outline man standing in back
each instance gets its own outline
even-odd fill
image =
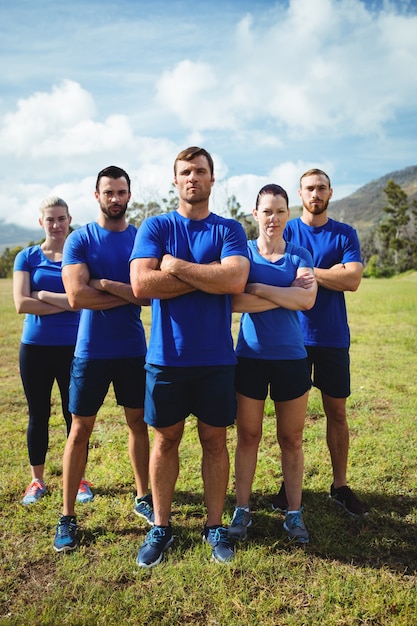
[[[70,234],[64,247],[62,265],[62,277],[70,305],[82,311],[71,373],[69,408],[72,414],[72,427],[64,450],[63,467],[63,514],[57,525],[54,548],[58,552],[76,549],[76,520],[74,506],[78,485],[84,472],[86,447],[93,429],[98,412],[112,382],[118,404],[124,407],[129,434],[129,453],[136,483],[135,513],[153,524],[152,501],[148,489],[149,444],[147,427],[143,418],[145,376],[143,367],[146,350],[145,334],[140,317],[141,305],[149,304],[149,300],[139,300],[134,297],[129,280],[129,259],[137,229],[126,222],[126,211],[131,194],[129,176],[122,168],[110,166],[98,173],[95,196],[101,210],[97,219]]]
[[[327,420],[327,443],[330,453],[333,471],[333,480],[329,496],[348,513],[357,518],[368,514],[367,509],[347,484],[347,469],[349,445],[349,431],[346,414],[346,399],[350,394],[350,362],[349,355],[350,337],[344,292],[357,290],[360,284],[363,268],[358,238],[355,230],[349,225],[330,219],[327,213],[328,205],[333,193],[328,175],[320,169],[311,169],[301,176],[299,194],[303,204],[302,216],[288,222],[284,234],[285,239],[305,248],[313,255],[314,273],[318,286],[316,302],[311,310],[298,312],[303,331],[308,357],[313,374],[313,383],[321,391],[323,406]],[[284,511],[287,507],[284,482],[280,491],[273,499],[273,508]]]
[[[154,428],[155,439],[150,461],[150,472],[156,525],[149,532],[138,554],[137,563],[140,567],[152,567],[160,562],[164,552],[173,541],[170,514],[179,467],[178,447],[183,435],[185,420],[191,413],[197,417],[199,435],[202,448],[202,470],[207,519],[202,538],[211,545],[213,558],[218,562],[228,562],[234,557],[234,548],[221,521],[229,475],[229,458],[226,443],[226,429],[235,420],[235,404],[234,377],[236,360],[231,332],[231,294],[243,292],[249,272],[245,231],[237,221],[220,217],[209,210],[209,199],[214,181],[212,156],[203,148],[191,147],[180,152],[174,163],[174,181],[179,193],[179,208],[175,211],[145,220],[138,231],[131,257],[131,284],[137,298],[152,298],[152,324],[146,363],[145,421]]]

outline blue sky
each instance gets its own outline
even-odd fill
[[[32,227],[36,225],[39,202],[48,195],[61,195],[69,204],[75,222],[81,224],[96,218],[98,208],[93,196],[96,172],[112,163],[126,168],[132,179],[133,201],[157,200],[167,195],[172,181],[172,163],[178,151],[189,145],[201,145],[211,152],[215,160],[216,183],[212,199],[212,210],[223,214],[227,196],[235,194],[243,209],[249,213],[259,187],[270,181],[286,187],[292,205],[298,204],[298,177],[310,166],[320,166],[330,174],[336,200],[374,179],[417,162],[417,1],[313,0],[214,0],[203,2],[144,0],[19,0],[0,7],[0,169],[0,219]]]

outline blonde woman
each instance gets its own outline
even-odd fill
[[[71,427],[71,415],[68,409],[69,378],[79,320],[79,312],[72,310],[68,302],[61,276],[62,249],[70,228],[71,219],[67,203],[59,197],[50,197],[41,202],[39,222],[46,234],[43,243],[30,246],[18,253],[14,262],[13,291],[15,306],[18,313],[25,314],[19,357],[21,378],[28,405],[29,421],[27,432],[27,442],[31,471],[31,479],[22,501],[23,506],[35,503],[48,492],[44,479],[45,460],[49,441],[49,421],[51,410],[51,393],[55,379],[59,387],[67,434]],[[78,501],[84,502],[94,499],[89,483],[83,478],[77,495]]]

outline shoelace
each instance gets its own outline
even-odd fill
[[[72,538],[71,533],[75,532],[76,526],[74,522],[60,522],[58,525],[57,531],[61,538],[62,537],[68,537]]]
[[[166,537],[167,532],[165,531],[167,530],[157,527],[153,527],[150,531],[149,535],[149,539],[148,543],[157,544],[157,545],[163,543],[163,541]]]
[[[36,495],[37,490],[43,491],[44,489],[44,485],[39,481],[34,481],[28,486],[24,495],[27,496],[31,496]]]
[[[85,480],[82,480],[80,483],[78,491],[82,493],[86,493],[88,492],[90,487],[91,487],[91,483]]]
[[[302,515],[298,512],[290,516],[289,522],[289,526],[293,528],[295,527],[304,529],[304,525],[301,516]]]
[[[211,529],[209,532],[212,534],[213,542],[216,544],[221,543],[230,544],[226,529],[222,527],[219,527],[215,529]]]

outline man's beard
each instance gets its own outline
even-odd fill
[[[100,208],[103,213],[111,220],[117,221],[123,218],[127,210],[128,204],[114,204],[109,207],[103,206],[100,202]],[[109,210],[116,207],[120,208],[118,213],[114,213]]]
[[[311,204],[305,205],[304,205],[307,210],[310,214],[316,215],[320,215],[326,211],[328,207],[330,199],[326,200],[328,201],[323,201],[322,203],[317,206],[312,207]]]

